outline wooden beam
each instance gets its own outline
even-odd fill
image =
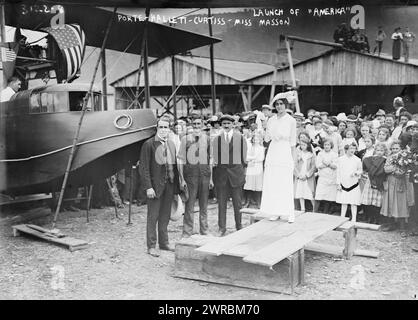
[[[288,54],[289,66],[291,77],[293,89],[294,87],[296,90],[296,80],[293,66],[293,62],[291,52],[290,46],[288,38],[286,38],[286,46]],[[300,109],[298,95],[297,90],[296,93],[296,111],[300,113]]]
[[[156,102],[162,107],[164,106],[163,103],[161,103],[158,99],[158,97],[153,97],[153,100]]]
[[[100,53],[101,55],[101,62],[102,82],[102,88],[103,106],[103,110],[106,111],[108,110],[107,91],[107,83],[106,64],[106,54],[105,49]]]
[[[211,87],[212,107],[212,111],[214,115],[216,112],[216,95],[215,76],[214,55],[214,47],[212,42],[210,45],[210,52],[211,80]],[[212,22],[209,18],[209,34],[211,38],[213,36],[212,27]],[[208,8],[208,17],[210,18],[211,17],[211,13],[210,6]]]
[[[378,258],[379,254],[379,252],[375,251],[368,250],[362,249],[358,249],[354,250],[354,256],[360,256],[374,258]]]
[[[172,78],[172,99],[174,114],[174,121],[178,120],[177,119],[177,108],[176,89],[176,75],[175,60],[175,56],[172,56],[171,59]]]
[[[360,229],[375,231],[379,231],[381,226],[381,225],[358,222],[355,222],[354,224],[355,228]]]
[[[247,93],[248,99],[247,97],[248,101],[248,110],[246,111],[251,111],[252,109],[252,101],[253,101],[252,97],[252,93],[253,89],[252,85],[250,85],[249,84]]]
[[[88,242],[63,235],[59,234],[55,235],[54,234],[53,230],[43,229],[42,227],[31,225],[26,225],[17,225],[13,226],[13,233],[15,237],[21,234],[27,234],[55,244],[66,246],[70,251],[80,250],[88,247]]]
[[[245,112],[246,110],[247,112],[247,109],[248,101],[246,96],[244,92],[242,87],[240,87],[239,91],[241,94],[243,102]]]
[[[253,96],[252,99],[255,100],[263,90],[264,90],[265,86],[262,86],[262,88],[261,86]]]
[[[313,44],[328,46],[334,47],[337,48],[341,48],[343,47],[342,44],[318,40],[304,38],[296,36],[295,36],[288,35],[283,37],[290,39],[291,40],[302,42]]]
[[[148,32],[147,27],[148,23],[148,19],[145,19],[146,23],[144,29],[144,55],[143,59],[144,65],[144,76],[145,96],[145,104],[147,109],[151,109],[150,102],[150,90],[148,60]],[[149,5],[148,7],[147,5],[146,12],[146,17],[149,17],[150,9]]]
[[[317,253],[326,254],[342,257],[344,248],[339,246],[332,245],[321,243],[312,242],[304,246],[305,250]]]
[[[345,231],[343,231],[345,240],[344,255],[347,259],[350,259],[354,254],[355,249],[356,251],[356,229],[353,227]]]

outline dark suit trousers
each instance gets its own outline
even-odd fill
[[[209,187],[210,177],[201,175],[197,176],[185,177],[186,182],[189,193],[189,198],[186,203],[183,224],[183,234],[187,235],[191,235],[193,233],[194,217],[194,206],[197,197],[199,200],[199,210],[200,234],[207,234],[208,229],[207,212],[208,201],[209,191]]]
[[[172,202],[174,198],[173,187],[173,183],[167,183],[165,187],[163,192],[159,198],[147,199],[147,206],[148,210],[147,215],[147,248],[155,248],[157,240],[156,228],[158,223],[158,242],[160,246],[165,246],[169,244],[168,235],[168,224],[170,219]]]
[[[242,228],[241,221],[241,215],[240,210],[242,206],[242,198],[241,200],[242,192],[242,187],[232,187],[228,178],[226,184],[227,185],[217,185],[218,205],[218,220],[219,230],[222,232],[226,231],[226,216],[227,202],[229,198],[229,195],[231,195],[233,204],[235,221],[236,229],[238,230]]]

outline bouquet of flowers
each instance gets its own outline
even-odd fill
[[[418,161],[418,153],[409,151],[410,150],[402,150],[397,154],[393,157],[391,159],[391,165],[395,166],[398,171],[405,173],[410,173],[411,171],[415,171],[416,166]]]

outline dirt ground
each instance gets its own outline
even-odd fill
[[[60,214],[57,229],[70,236],[88,241],[91,245],[86,249],[72,252],[59,246],[25,237],[13,237],[11,225],[21,222],[25,215],[0,213],[0,299],[209,299],[214,300],[235,299],[239,300],[280,299],[418,299],[418,253],[412,251],[412,247],[418,247],[418,237],[401,238],[399,232],[379,232],[358,230],[358,244],[361,248],[380,251],[379,259],[355,257],[349,260],[341,260],[326,255],[306,254],[305,270],[306,274],[306,284],[297,287],[294,295],[280,294],[176,278],[172,276],[174,265],[174,253],[163,251],[159,258],[153,258],[146,253],[145,239],[146,207],[133,205],[132,225],[127,227],[127,208],[121,210],[122,220],[115,219],[114,208],[95,209],[90,212],[90,222],[86,223],[85,211]],[[170,240],[173,244],[181,238],[182,219],[170,222],[169,229]],[[50,228],[51,217],[47,208],[31,209],[45,216],[29,222]],[[209,212],[210,231],[215,233],[217,229],[217,210],[215,205],[211,205]],[[331,232],[324,236],[324,241],[343,244],[342,233]],[[228,211],[228,232],[234,232],[233,214],[230,207]],[[243,219],[244,226],[249,224],[249,219],[246,215]]]

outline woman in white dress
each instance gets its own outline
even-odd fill
[[[288,216],[288,223],[294,222],[294,187],[293,176],[295,152],[296,140],[296,120],[285,112],[289,102],[284,95],[279,93],[272,99],[272,104],[276,109],[278,113],[273,116],[268,120],[265,137],[266,142],[271,141],[266,156],[263,184],[263,188],[260,211],[263,215],[270,216],[270,220],[275,220],[282,216]]]

